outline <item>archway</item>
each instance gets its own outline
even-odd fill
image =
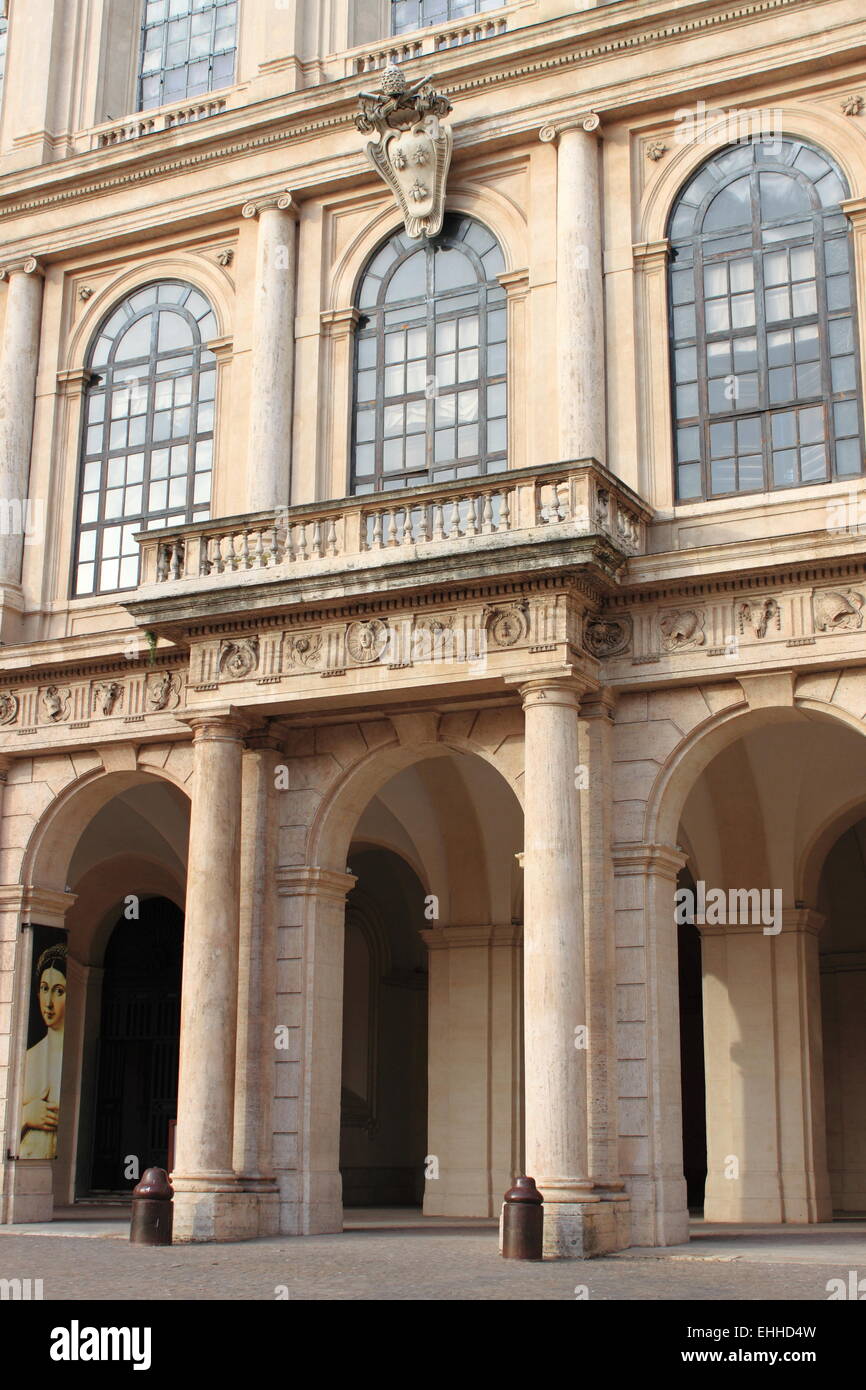
[[[436,743],[416,742],[387,750],[359,775],[350,773],[327,807],[317,830],[324,862],[347,864],[358,881],[349,895],[343,979],[344,1019],[355,1045],[342,1049],[342,1156],[345,1205],[359,1201],[422,1203],[425,1215],[494,1217],[503,1192],[522,1168],[522,883],[517,857],[524,838],[519,800],[491,759]],[[394,1105],[403,1104],[401,1162],[388,1163],[397,1139],[381,1105],[389,1087]],[[393,1064],[395,1049],[405,1054],[393,1074],[382,1076],[381,1065]],[[424,1004],[428,979],[426,1086],[424,1075]],[[365,1151],[375,1172],[359,1173]],[[340,1117],[331,1112],[336,1142]]]
[[[136,939],[144,956],[157,945],[147,932],[154,923],[171,919],[177,935],[185,896],[189,802],[178,786],[164,778],[131,770],[85,777],[50,805],[32,838],[23,871],[42,887],[69,894],[65,921],[69,974],[57,1154],[46,1191],[49,1207],[67,1207],[90,1196],[93,1190],[127,1192],[134,1186],[132,1156],[142,1171],[150,1152],[167,1156],[167,1122],[154,1120],[154,1107],[170,1105],[175,1080],[171,1080],[175,1003],[164,999],[166,1015],[157,1028],[132,1019],[131,1030],[140,1029],[139,1043],[152,1045],[121,1048],[110,1017],[119,997],[111,982],[126,974],[126,985],[132,985],[128,968]],[[111,1056],[124,1073],[115,1077],[115,1099],[123,1098],[115,1126],[107,1122],[106,1087],[111,1093]],[[166,1130],[159,1142],[148,1142],[130,1098],[137,1094],[144,1118]],[[180,947],[175,942],[160,974],[160,985],[168,988]],[[154,1047],[159,1037],[162,1049],[162,1075],[154,1067]],[[126,997],[127,1012],[134,1014],[134,988]],[[104,1008],[103,992],[106,978],[110,985]]]

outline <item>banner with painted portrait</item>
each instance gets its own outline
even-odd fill
[[[56,1157],[60,1106],[62,1065],[67,989],[67,932],[60,928],[32,925],[27,928],[32,935],[31,978],[27,1042],[21,1103],[18,1158],[44,1159]]]

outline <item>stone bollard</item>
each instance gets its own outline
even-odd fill
[[[501,1253],[504,1258],[531,1260],[541,1260],[543,1245],[543,1198],[537,1189],[534,1178],[527,1176],[521,1176],[516,1179],[514,1187],[505,1194],[502,1215],[502,1238]]]
[[[173,1191],[165,1169],[153,1167],[146,1170],[132,1193],[132,1215],[130,1231],[130,1243],[149,1245],[168,1245],[172,1244],[173,1209],[172,1205]]]

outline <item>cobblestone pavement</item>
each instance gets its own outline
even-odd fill
[[[585,1285],[589,1300],[827,1301],[827,1280],[847,1277],[852,1268],[866,1276],[864,1229],[837,1232],[803,1253],[802,1236],[786,1249],[784,1238],[769,1242],[744,1236],[740,1253],[732,1255],[730,1234],[715,1257],[706,1239],[671,1252],[633,1252],[588,1261],[533,1264],[502,1261],[498,1253],[496,1227],[436,1225],[425,1228],[382,1227],[300,1239],[274,1238],[233,1245],[174,1246],[166,1248],[131,1247],[123,1240],[4,1233],[0,1241],[0,1278],[42,1278],[45,1300],[273,1300],[283,1285],[293,1300],[460,1300],[574,1300]]]

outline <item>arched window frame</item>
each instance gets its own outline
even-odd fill
[[[668,300],[676,503],[745,496],[861,476],[863,469],[863,416],[853,240],[850,224],[838,204],[849,192],[842,172],[828,153],[802,139],[786,136],[773,143],[759,140],[718,151],[695,171],[677,195],[669,221],[670,253]],[[751,220],[727,231],[683,233],[683,223],[702,228],[708,208],[719,194],[742,177],[749,168]],[[792,175],[809,197],[812,211],[762,219],[756,192],[761,174]],[[785,282],[770,283],[778,269],[766,270],[772,257],[779,261],[786,254],[790,286],[801,287],[804,304],[814,279],[816,308],[797,315],[793,298],[789,317],[769,319],[765,290],[785,292]],[[733,322],[738,294],[729,267],[739,262],[741,306],[754,296],[755,324]],[[725,276],[725,295],[702,294],[704,286],[716,288],[703,274],[713,266]],[[815,276],[798,280],[792,252],[805,264],[811,246],[815,249]],[[745,349],[750,330],[757,343],[754,364]],[[794,361],[783,362],[787,332]],[[827,183],[827,202],[818,191],[821,181]],[[791,390],[785,391],[786,370],[791,369]],[[720,392],[728,391],[728,407],[723,409]],[[732,327],[724,327],[725,300]],[[826,467],[820,468],[821,446],[825,449]],[[752,268],[753,290],[749,285],[748,262]],[[719,178],[714,167],[727,163]],[[735,452],[724,454],[729,441]]]
[[[359,316],[353,354],[351,453],[348,491],[353,495],[469,478],[505,470],[508,465],[507,385],[508,371],[507,293],[498,278],[506,268],[499,240],[482,222],[462,214],[448,214],[440,236],[420,243],[400,231],[391,234],[373,252],[361,273],[354,297]],[[475,271],[476,283],[437,288],[436,258],[443,251],[464,255]],[[389,298],[395,278],[409,260],[420,254],[425,260],[424,291],[399,300]],[[402,333],[405,355],[396,358],[388,338]],[[395,467],[388,453],[402,440],[403,467]],[[390,379],[404,368],[403,390],[393,390]],[[447,436],[453,431],[454,452],[447,454]],[[402,410],[403,430],[394,426]],[[477,395],[473,414],[471,396]],[[454,343],[449,347],[452,324]]]
[[[138,110],[147,110],[166,104],[183,101],[232,85],[235,75],[240,0],[143,0],[137,90]]]
[[[210,300],[200,289],[185,280],[166,278],[139,285],[109,308],[92,337],[85,361],[89,377],[84,397],[77,475],[75,540],[70,583],[70,594],[76,600],[127,591],[138,586],[139,548],[132,536],[139,531],[209,519],[212,488],[216,395],[216,356],[205,345],[218,335],[218,323]],[[150,317],[148,352],[118,360],[117,351],[130,328]],[[163,312],[179,315],[190,330],[193,343],[161,346]]]

